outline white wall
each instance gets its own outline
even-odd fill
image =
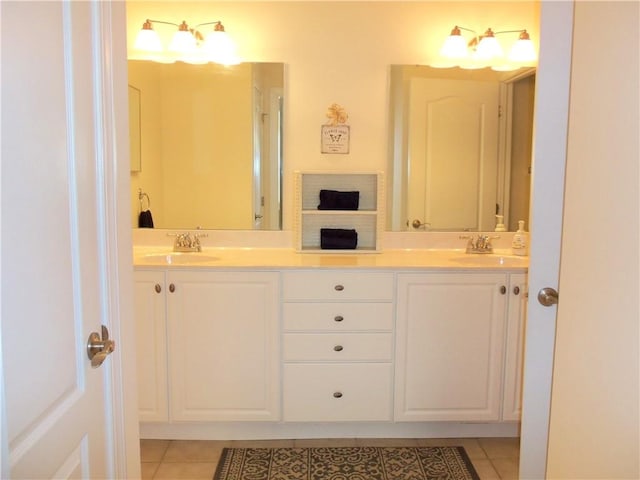
[[[638,32],[640,4],[636,2],[576,2],[575,11],[572,74],[560,283],[547,474],[550,479],[589,479],[640,478],[639,319],[639,146],[640,86],[639,79]]]
[[[297,169],[334,169],[339,170],[386,169],[389,64],[429,64],[436,61],[442,42],[456,24],[483,32],[489,26],[495,30],[528,29],[533,41],[538,43],[539,3],[521,1],[475,2],[335,2],[127,2],[128,43],[131,48],[138,30],[146,18],[196,24],[221,19],[227,32],[237,42],[240,54],[246,61],[285,62],[284,230],[292,229],[292,172]],[[325,116],[327,108],[331,103],[338,103],[348,111],[351,130],[350,155],[324,155],[320,153],[320,126],[328,121]],[[170,35],[173,29],[155,25],[158,33]],[[516,40],[518,35],[503,38]]]

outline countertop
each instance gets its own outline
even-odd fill
[[[278,269],[301,268],[309,269],[324,268],[391,269],[409,269],[459,270],[524,271],[528,269],[528,257],[511,255],[509,250],[496,250],[491,254],[467,254],[461,249],[390,249],[373,253],[350,253],[300,252],[287,248],[203,248],[203,252],[183,253],[176,253],[167,248],[153,247],[134,247],[133,258],[135,267],[191,269],[198,268],[214,269],[225,268]]]

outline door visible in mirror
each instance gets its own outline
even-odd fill
[[[526,69],[510,72],[496,72],[489,69],[465,70],[457,68],[439,69],[421,66],[393,65],[391,69],[390,114],[390,141],[388,212],[387,229],[394,231],[492,231],[495,227],[497,214],[503,215],[508,226],[520,220],[528,221],[528,208],[531,156],[534,69]]]

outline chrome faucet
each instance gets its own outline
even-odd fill
[[[493,239],[501,238],[498,236],[493,236],[478,234],[478,236],[474,238],[473,235],[462,235],[458,238],[463,239],[467,239],[466,253],[471,254],[473,253],[478,254],[488,254],[493,253],[493,247],[491,241]]]
[[[188,232],[175,234],[175,238],[173,250],[176,252],[201,252],[202,248],[200,240],[201,237],[206,237],[208,234],[197,233],[191,234]]]

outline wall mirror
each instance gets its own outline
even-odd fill
[[[515,232],[518,220],[524,220],[528,224],[530,187],[535,71],[530,68],[507,72],[499,72],[488,69],[468,70],[457,68],[442,69],[416,65],[392,65],[390,72],[390,113],[387,209],[387,229],[393,231],[493,231],[496,224],[496,215],[502,215],[507,229]]]
[[[284,65],[280,63],[245,63],[233,66],[210,64],[197,65],[178,62],[166,64],[137,60],[128,60],[129,83],[141,91],[140,123],[142,170],[131,174],[132,212],[132,225],[137,228],[139,212],[148,208],[152,212],[154,227],[166,229],[195,229],[280,230],[282,226],[282,159]]]

